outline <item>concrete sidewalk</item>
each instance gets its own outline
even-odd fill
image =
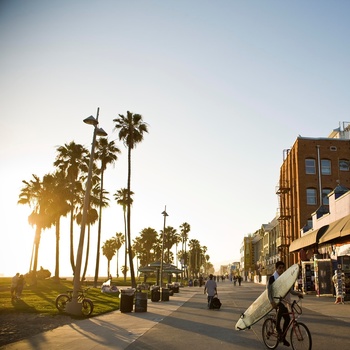
[[[103,315],[77,321],[67,325],[34,336],[30,338],[1,347],[1,349],[18,350],[22,350],[33,349],[38,350],[43,349],[47,350],[52,349],[68,349],[72,350],[77,349],[124,349],[131,343],[169,315],[180,307],[198,292],[198,288],[181,288],[179,293],[170,296],[169,301],[152,302],[148,299],[147,312],[139,312],[123,313],[116,311]]]
[[[148,299],[147,312],[135,313],[123,313],[117,311],[84,320],[80,320],[44,333],[39,334],[27,339],[1,347],[1,349],[18,350],[34,349],[39,350],[61,349],[65,348],[70,350],[81,349],[93,350],[108,349],[161,349],[168,344],[170,340],[164,339],[167,335],[172,338],[173,343],[183,338],[185,333],[187,337],[199,339],[195,345],[204,349],[213,349],[219,338],[222,343],[221,349],[230,348],[235,343],[235,348],[239,349],[239,345],[246,349],[250,348],[255,349],[259,344],[259,338],[254,331],[244,332],[234,331],[234,326],[240,315],[263,290],[264,286],[252,283],[244,283],[239,287],[227,281],[218,284],[219,296],[224,305],[218,313],[212,310],[206,310],[206,297],[203,293],[203,288],[195,287],[180,288],[180,293],[175,293],[168,301],[152,302]],[[320,318],[335,323],[341,321],[350,324],[350,303],[340,304],[334,304],[335,298],[329,297],[317,297],[313,295],[305,295],[302,305],[308,323],[313,319],[307,319],[307,315],[316,313],[320,315]],[[206,329],[205,322],[215,314],[215,339],[205,338],[212,330],[213,326]],[[186,347],[190,345],[185,343],[180,347],[173,346],[174,349]],[[181,313],[182,321],[175,317]],[[154,345],[146,347],[145,343]],[[157,346],[153,342],[155,338],[157,342]],[[258,324],[255,329],[260,329]],[[162,330],[167,326],[167,331]]]

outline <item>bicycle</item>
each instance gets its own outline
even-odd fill
[[[79,290],[78,293],[78,302],[82,303],[82,314],[85,316],[89,316],[92,314],[94,306],[92,300],[85,297],[89,288],[85,288],[87,289]],[[66,304],[72,300],[73,294],[73,290],[68,290],[66,294],[61,294],[56,297],[55,304],[59,312],[65,312]]]
[[[297,321],[302,313],[302,309],[299,304],[300,298],[298,301],[294,300],[290,305],[290,310],[292,310],[287,313],[292,317],[286,329],[282,334],[283,339],[287,334],[289,329],[291,328],[290,335],[290,340],[293,350],[301,350],[299,349],[311,350],[312,346],[312,341],[311,334],[307,326],[303,323]],[[269,349],[275,349],[280,341],[280,339],[276,327],[277,310],[274,315],[268,315],[263,324],[262,329],[262,336],[265,346]],[[278,298],[281,300],[283,298]]]

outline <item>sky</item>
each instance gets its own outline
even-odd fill
[[[113,193],[127,185],[127,152],[114,129],[113,119],[128,111],[141,114],[150,131],[132,153],[132,189],[135,194],[131,217],[132,239],[145,228],[152,227],[158,232],[163,229],[163,211],[165,207],[168,214],[166,225],[178,229],[185,221],[192,227],[188,238],[199,240],[216,268],[240,260],[240,248],[243,238],[274,218],[278,209],[276,190],[284,150],[292,147],[298,135],[309,137],[326,137],[343,121],[349,121],[350,43],[349,1],[331,1],[223,0],[219,1],[193,0],[162,1],[150,0],[113,1],[1,0],[0,5],[0,161],[1,167],[0,198],[0,275],[11,276],[18,272],[25,273],[29,270],[34,231],[27,221],[31,208],[17,204],[23,180],[31,181],[33,173],[41,177],[53,171],[57,147],[75,141],[90,149],[93,129],[82,121],[100,108],[99,125],[107,132],[109,141],[114,140],[122,152],[114,166],[109,166],[105,174],[105,188],[110,194],[110,205],[102,214],[102,243],[124,229],[122,208],[113,200]],[[42,232],[38,264],[54,273],[55,263],[55,228]],[[72,276],[69,258],[69,220],[61,219],[60,276]],[[92,228],[91,255],[86,276],[93,276],[95,268],[97,225]],[[101,254],[100,275],[107,276],[107,259]],[[116,258],[111,261],[111,274],[116,275]],[[76,241],[80,233],[79,227],[74,227]],[[119,265],[125,260],[121,248]]]

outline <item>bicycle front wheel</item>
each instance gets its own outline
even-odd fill
[[[291,343],[293,350],[311,350],[312,346],[312,341],[311,334],[309,330],[305,324],[297,322],[295,322],[292,326],[290,337]]]
[[[57,308],[60,312],[64,312],[66,307],[67,302],[71,301],[70,300],[70,297],[66,294],[61,294],[59,295],[58,295],[55,301],[55,304]]]
[[[82,312],[84,316],[90,316],[92,314],[94,306],[92,301],[90,299],[84,298],[82,301]]]
[[[264,322],[262,328],[262,335],[263,341],[266,347],[270,349],[274,349],[277,347],[278,343],[278,334],[276,328],[276,320],[273,318],[267,318]]]

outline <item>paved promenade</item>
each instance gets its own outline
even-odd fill
[[[234,326],[240,315],[263,290],[264,286],[252,283],[242,283],[242,286],[234,286],[230,281],[218,283],[219,297],[222,303],[221,310],[208,310],[206,304],[206,297],[203,293],[203,288],[195,287],[180,288],[180,293],[176,293],[166,302],[152,302],[148,300],[148,312],[136,313],[123,313],[117,311],[101,316],[78,321],[9,345],[1,347],[1,349],[18,350],[82,349],[87,350],[114,349],[141,350],[168,350],[187,349],[194,346],[202,350],[211,349],[265,349],[261,337],[262,320],[249,330],[243,331],[234,331]],[[312,335],[314,349],[321,350],[329,350],[329,348],[346,348],[350,342],[350,302],[343,304],[334,304],[334,297],[317,297],[313,295],[306,295],[302,302],[303,310],[301,321],[308,325]],[[279,348],[285,348],[282,344]]]

